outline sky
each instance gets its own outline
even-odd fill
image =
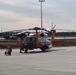
[[[40,4],[39,0],[0,0],[0,32],[5,31],[15,30],[22,29],[26,29],[36,27],[41,27],[41,17]],[[56,29],[63,29],[76,30],[76,0],[44,0],[46,1],[42,3],[42,11],[43,17],[42,15],[43,19],[42,18],[43,22],[43,28],[45,28],[49,30],[51,29],[52,22],[55,26],[56,24]]]

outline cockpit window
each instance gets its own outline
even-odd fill
[[[34,42],[38,41],[37,40],[37,38],[35,37],[25,37],[23,41],[23,43]]]
[[[35,37],[30,37],[30,42],[36,42],[37,38]]]
[[[28,42],[28,37],[26,37],[23,39],[23,43]]]

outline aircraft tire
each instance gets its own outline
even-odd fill
[[[29,52],[28,51],[28,48],[25,48],[25,53]]]
[[[41,50],[43,51],[41,52],[45,52],[47,48],[48,49],[49,48],[45,45],[44,45]]]
[[[8,53],[4,52],[5,55]]]
[[[42,52],[46,52],[44,51],[46,50],[44,46],[41,48]]]

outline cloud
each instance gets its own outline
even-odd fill
[[[40,26],[40,17],[41,19],[40,12],[40,2],[37,0],[32,0],[34,1],[30,0],[0,0],[0,28],[1,26],[4,30],[3,26],[7,25],[11,27],[12,28],[11,26],[13,25],[13,28],[16,29],[23,28],[27,28],[36,26]],[[45,2],[43,2],[43,27],[45,28],[49,28],[49,27],[53,21],[56,25],[57,23],[57,27],[62,28],[66,28],[68,26],[69,29],[73,28],[74,29],[75,29],[75,25],[76,23],[75,18],[76,20],[76,8],[75,10],[76,4],[75,5],[76,1],[76,0],[45,0]],[[7,27],[6,29],[8,29]]]
[[[1,15],[0,15],[0,27],[2,30],[4,30],[4,31],[8,31],[8,29],[10,30],[23,29],[26,28],[26,29],[30,27],[35,27],[35,26],[38,26],[40,22],[40,19],[35,17],[27,17],[27,16],[22,15],[22,14],[16,12],[7,11],[7,10],[0,10],[0,13]],[[9,28],[8,28],[9,27]]]
[[[0,16],[1,20],[3,16],[4,20],[7,19],[8,19],[11,20],[9,19],[14,20],[19,20],[24,17],[20,16],[20,14],[16,13],[6,10],[0,10],[0,14],[2,14]]]
[[[6,1],[2,1],[0,4],[0,9],[4,10],[2,9],[8,10],[12,12],[14,12],[22,14],[25,16],[26,15],[32,17],[33,16],[34,17],[38,17],[40,14],[39,10],[40,12],[40,7],[37,5],[39,4],[31,1],[30,3],[30,0],[25,0],[27,1],[23,0],[22,1],[20,0],[10,0],[12,1],[8,0],[6,3]]]

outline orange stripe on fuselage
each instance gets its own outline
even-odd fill
[[[55,39],[53,42],[52,40],[52,44],[64,44],[65,43],[64,40],[58,40],[56,41]]]

